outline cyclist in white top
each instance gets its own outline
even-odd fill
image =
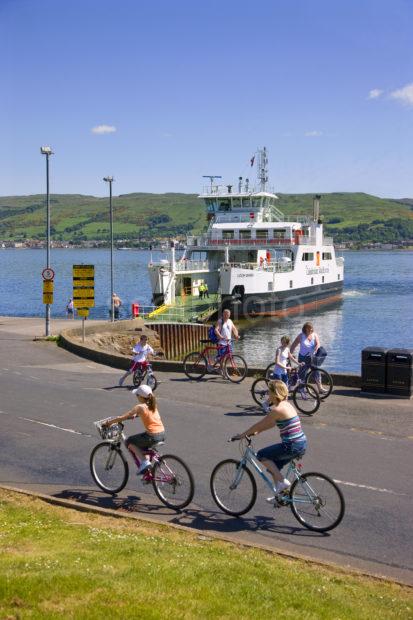
[[[119,386],[122,386],[126,378],[131,374],[140,367],[142,369],[146,368],[150,357],[156,355],[153,349],[148,343],[148,339],[146,335],[142,334],[138,343],[134,346],[133,351],[134,354],[132,364],[126,373],[120,378],[119,382]]]
[[[230,318],[231,314],[230,310],[225,309],[222,314],[222,318],[218,320],[215,329],[215,333],[219,340],[218,343],[218,347],[226,347],[231,345],[232,335],[237,341],[239,338],[239,334],[237,329],[234,323]]]
[[[292,361],[295,364],[299,365],[299,363],[295,357],[291,354],[289,346],[290,340],[289,336],[283,336],[281,339],[281,345],[276,349],[275,362],[275,367],[272,379],[284,381],[283,382],[288,385],[288,376],[287,372],[288,368],[288,363]]]
[[[298,361],[304,365],[298,376],[302,379],[304,377],[306,369],[312,364],[312,358],[317,352],[320,347],[320,341],[318,336],[314,331],[313,325],[309,322],[306,322],[303,326],[302,331],[295,339],[291,347],[291,354],[299,343],[300,347]],[[319,373],[316,371],[314,374],[316,383],[320,392],[325,392],[326,390],[322,387]]]

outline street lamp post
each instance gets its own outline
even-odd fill
[[[41,154],[46,156],[46,225],[46,234],[47,238],[46,242],[47,256],[47,264],[46,266],[49,270],[50,266],[50,203],[49,180],[49,158],[53,153],[53,152],[50,146],[42,146],[40,149]],[[50,304],[46,304],[45,325],[45,333],[46,337],[50,335]]]
[[[112,184],[115,179],[111,176],[107,176],[102,179],[109,184],[109,188],[110,194],[109,193],[110,201],[109,199],[110,215],[110,268],[111,290],[111,322],[114,322],[114,283],[113,260],[113,220],[112,197]]]

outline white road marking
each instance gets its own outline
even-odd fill
[[[408,495],[404,493],[400,493],[384,488],[380,488],[372,486],[360,484],[353,483],[351,482],[334,479],[334,481],[338,484],[369,490],[383,493],[387,493],[400,496],[405,496]]]
[[[35,380],[39,380],[39,378],[34,376],[29,375],[31,376],[28,377]]]
[[[92,437],[93,436],[73,429],[63,428],[65,427],[60,427],[54,424],[42,422],[38,420],[35,420],[23,417],[19,417],[17,418],[22,420],[27,421],[41,425],[59,430],[88,437]]]

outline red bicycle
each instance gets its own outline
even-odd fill
[[[186,356],[183,361],[183,368],[186,375],[189,379],[200,380],[207,373],[216,374],[220,374],[225,378],[234,383],[240,383],[247,375],[248,368],[245,359],[241,356],[232,352],[232,348],[230,343],[225,346],[216,345],[207,340],[200,340],[200,343],[207,345],[200,351],[193,351]]]

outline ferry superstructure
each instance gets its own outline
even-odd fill
[[[257,151],[258,187],[250,189],[250,180],[239,177],[236,192],[231,185],[222,186],[215,183],[219,177],[210,176],[210,184],[199,197],[205,202],[209,224],[207,233],[197,236],[188,236],[184,255],[177,261],[173,242],[170,259],[148,265],[155,305],[175,305],[183,294],[199,297],[199,286],[206,282],[210,294],[216,294],[220,305],[231,309],[235,317],[249,316],[282,315],[301,311],[341,299],[344,274],[344,258],[336,257],[332,238],[324,236],[319,210],[320,196],[315,196],[313,202],[313,216],[288,221],[276,206],[278,198],[275,193],[267,190],[268,176],[268,161],[266,148]]]

